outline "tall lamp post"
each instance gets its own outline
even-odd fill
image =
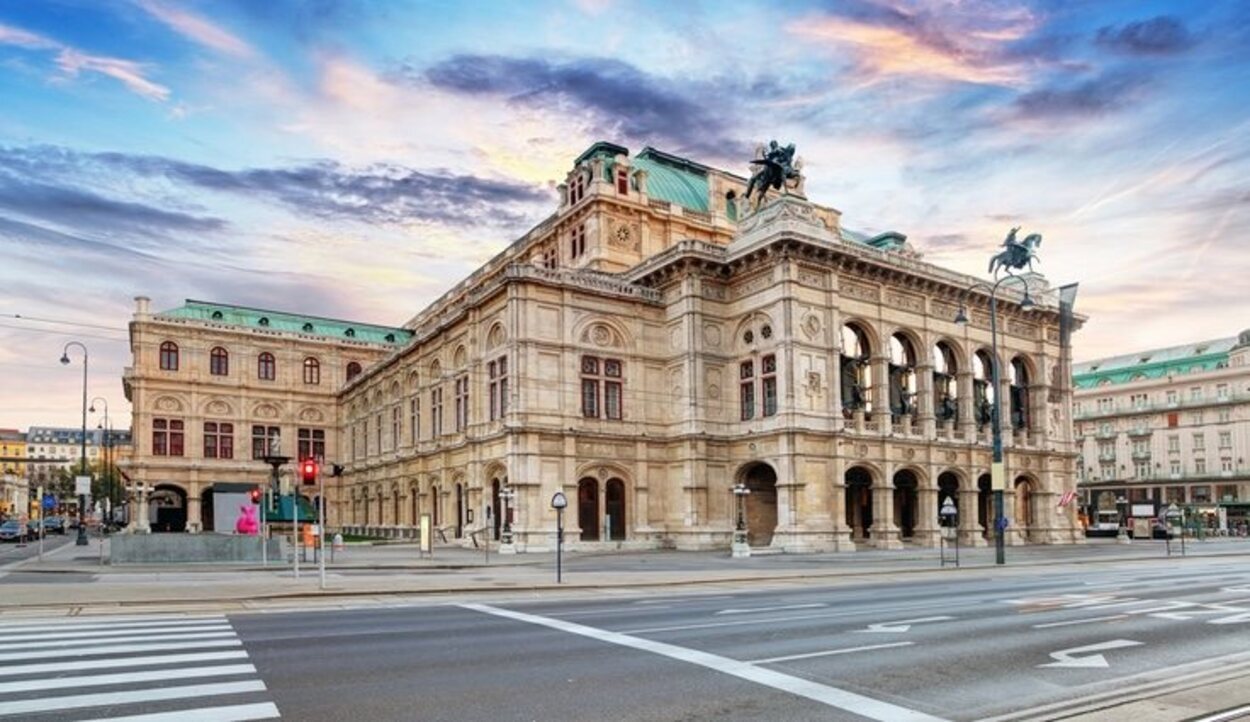
[[[557,511],[557,519],[556,580],[558,584],[562,582],[562,568],[561,564],[562,548],[564,534],[563,521],[563,512],[568,503],[565,494],[561,491],[557,491],[553,496],[551,502],[551,507]]]
[[[1012,280],[1018,281],[1025,293],[1019,305],[1022,310],[1030,308],[1035,304],[1029,294],[1028,284],[1024,277],[1013,275],[1009,272],[997,279],[992,285],[981,282],[974,283],[965,290],[965,294],[977,289],[989,292],[990,304],[991,347],[992,352],[991,377],[993,400],[991,415],[992,439],[992,460],[991,475],[995,517],[995,564],[1005,565],[1005,531],[1007,522],[1004,512],[1004,489],[1006,481],[1004,468],[1001,420],[1000,365],[997,334],[997,293],[1001,285]],[[966,325],[970,322],[966,306],[961,304],[955,319],[956,324]]]
[[[95,397],[90,402],[89,412],[96,413],[95,402],[100,402],[103,407],[103,419],[101,428],[103,433],[102,444],[102,466],[105,483],[105,520],[104,529],[107,533],[110,524],[113,520],[113,490],[112,467],[109,453],[111,446],[110,440],[111,434],[111,428],[107,398]]]
[[[736,502],[737,519],[731,547],[731,557],[736,558],[750,557],[749,534],[746,521],[745,510],[746,497],[752,492],[740,479],[732,489]]]
[[[513,543],[513,534],[511,526],[511,519],[512,501],[516,497],[516,493],[511,486],[505,485],[499,493],[499,497],[503,506],[502,511],[503,517],[502,521],[501,542],[501,553],[505,553],[503,547],[510,547]]]
[[[85,345],[77,341],[70,341],[65,346],[60,361],[63,365],[67,365],[71,362],[68,353],[71,346],[77,346],[83,353],[82,420],[80,446],[80,464],[83,474],[90,476],[86,458],[86,422],[88,405],[87,401],[88,351]],[[78,494],[78,533],[75,542],[77,546],[84,546],[88,544],[85,522],[85,514],[86,498],[85,494]]]
[[[1121,493],[1116,499],[1117,509],[1119,520],[1117,535],[1117,542],[1122,543],[1128,543],[1130,540],[1128,534],[1128,499]]]

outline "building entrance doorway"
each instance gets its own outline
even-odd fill
[[[599,488],[598,481],[593,478],[584,478],[578,482],[578,521],[581,532],[580,541],[599,541],[600,537],[599,524]]]
[[[897,472],[894,477],[894,521],[903,539],[914,537],[916,524],[918,501],[918,480],[916,475],[913,471],[904,469]]]
[[[873,524],[872,479],[870,472],[862,467],[853,467],[845,473],[845,523],[851,530],[853,540],[864,540],[870,538],[871,528]]]
[[[607,481],[605,487],[605,508],[608,539],[612,541],[623,541],[626,537],[626,498],[624,482],[620,479],[614,478]]]
[[[743,478],[744,484],[750,491],[745,500],[749,546],[761,547],[770,545],[778,522],[777,476],[773,468],[765,463],[757,463],[746,469]]]
[[[152,532],[186,532],[187,514],[187,493],[177,486],[157,484],[149,497],[149,524]]]

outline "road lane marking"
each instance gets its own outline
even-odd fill
[[[220,631],[233,629],[227,621],[223,621],[210,626],[198,626],[191,629],[180,625],[172,625],[168,627],[156,627],[139,630],[124,629],[112,630],[66,631],[59,631],[52,633],[25,633],[18,635],[4,635],[4,642],[21,642],[37,640],[47,641],[63,639],[87,639],[133,635],[140,635],[154,637],[179,633]]]
[[[103,647],[89,647],[16,652],[3,654],[3,660],[8,661],[47,658],[59,658],[67,656],[92,656],[138,652],[161,651],[171,651],[191,649],[242,646],[242,640],[236,639],[176,641],[142,644],[128,644]]]
[[[769,664],[797,660],[845,654],[889,648],[912,646],[913,642],[906,641],[902,642],[887,643],[849,648],[845,648],[808,653],[752,660],[747,664]]]
[[[1035,629],[1044,629],[1093,623],[1107,621],[1113,621],[1128,618],[1128,614],[1119,614],[1100,617],[1095,617],[1082,619],[1031,625]]]
[[[824,603],[811,603],[809,604],[800,604],[780,606],[734,609],[727,609],[716,612],[713,616],[753,613],[790,610],[820,608],[829,606]]]
[[[1110,666],[1105,657],[1097,652],[1143,645],[1143,643],[1131,640],[1122,639],[1051,652],[1049,656],[1056,661],[1036,666],[1043,668],[1106,668]],[[1074,656],[1081,653],[1093,653],[1082,657]]]
[[[132,672],[26,680],[0,684],[0,694],[7,694],[84,686],[100,686],[169,680],[238,675],[256,673],[256,668],[251,664],[235,664]]]
[[[59,661],[50,663],[0,666],[0,677],[59,672],[92,670],[125,667],[137,667],[176,664],[188,662],[219,661],[241,659],[246,659],[249,655],[243,650],[228,651],[115,658],[96,660]]]
[[[158,641],[191,640],[221,638],[234,636],[234,632],[229,629],[225,631],[194,633],[168,634],[162,636],[129,634],[131,635],[115,638],[83,640],[76,639],[58,640],[43,642],[25,642],[13,644],[0,643],[0,656],[4,656],[9,651],[70,647],[81,648],[89,648],[93,645],[110,644],[124,642]]]
[[[96,722],[245,722],[251,720],[258,720],[279,718],[280,714],[275,704],[271,702],[254,704],[212,707],[119,717],[97,719]]]
[[[549,628],[682,661],[786,692],[872,719],[888,722],[943,722],[939,718],[917,711],[804,679],[756,666],[746,662],[652,640],[586,626],[562,620],[519,612],[482,604],[468,603],[459,606],[470,610]]]
[[[1246,705],[1238,708],[1226,710],[1217,714],[1201,718],[1197,718],[1192,722],[1223,722],[1237,719],[1246,714],[1250,714],[1250,705]]]
[[[263,681],[251,681],[155,688],[117,692],[94,693],[55,698],[41,698],[16,701],[0,702],[0,715],[24,714],[91,707],[129,704],[266,691]]]
[[[953,620],[956,618],[949,616],[937,616],[933,617],[928,617],[870,624],[866,629],[858,630],[854,630],[858,633],[900,633],[907,632],[914,625],[919,624]]]
[[[111,617],[107,616],[86,618],[57,617],[53,618],[43,618],[36,620],[26,619],[10,622],[0,622],[0,632],[47,631],[58,631],[64,629],[113,628],[132,627],[136,628],[167,625],[175,622],[189,625],[219,623],[226,620],[225,615],[197,616],[166,615],[158,619],[151,616],[143,617]]]

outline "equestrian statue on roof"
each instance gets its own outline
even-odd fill
[[[796,183],[801,179],[800,164],[795,158],[795,145],[791,143],[782,148],[776,140],[771,140],[766,150],[762,145],[757,152],[757,159],[751,161],[751,165],[755,167],[747,186],[745,197],[750,200],[754,192],[756,196],[755,208],[760,208],[769,189],[782,190],[787,183]]]
[[[1014,270],[1023,270],[1027,265],[1028,271],[1033,272],[1032,261],[1037,258],[1035,250],[1042,243],[1042,234],[1034,233],[1027,236],[1021,241],[1017,241],[1016,236],[1021,227],[1017,226],[1011,229],[1002,244],[1004,250],[992,257],[989,264],[988,272],[993,274],[1001,268],[1009,273]]]

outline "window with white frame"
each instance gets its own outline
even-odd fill
[[[469,400],[468,385],[469,381],[467,373],[455,380],[455,431],[462,432],[466,429],[468,421],[468,406]]]
[[[1223,449],[1231,448],[1232,445],[1231,440],[1231,431],[1219,431],[1219,447]]]
[[[1194,460],[1194,467],[1196,475],[1202,475],[1207,473],[1206,458],[1204,457],[1196,457]]]
[[[410,443],[415,445],[419,438],[419,425],[420,413],[419,396],[415,394],[411,397],[409,404]]]
[[[622,396],[623,366],[621,360],[615,359],[583,356],[581,362],[582,413],[584,417],[617,420],[623,417],[623,400]]]
[[[1198,451],[1205,449],[1205,435],[1202,433],[1194,433],[1192,436],[1192,446],[1193,450]]]
[[[507,409],[508,381],[507,356],[502,356],[497,359],[488,363],[489,388],[488,386],[490,421],[501,419],[505,416]]]
[[[1181,462],[1178,460],[1171,460],[1170,463],[1170,475],[1174,478],[1179,478],[1181,475]]]

